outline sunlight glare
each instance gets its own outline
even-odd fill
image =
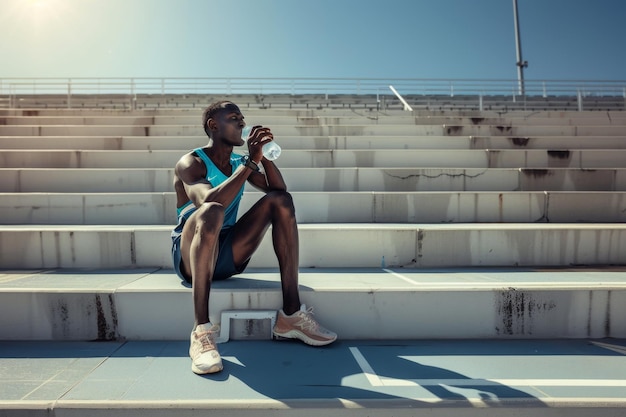
[[[54,7],[58,0],[22,0],[26,3],[26,7],[33,13],[38,14],[42,14],[50,12]]]
[[[37,26],[43,26],[47,21],[60,18],[63,12],[64,0],[18,0],[16,7],[19,15],[24,19],[30,21]]]

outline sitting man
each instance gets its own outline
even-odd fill
[[[229,101],[220,101],[209,106],[203,113],[203,127],[209,138],[208,144],[181,157],[175,168],[174,183],[177,199],[178,224],[172,233],[172,254],[176,273],[184,280],[192,284],[195,322],[191,337],[190,353],[193,372],[202,374],[218,372],[224,368],[214,341],[219,326],[210,324],[208,303],[211,283],[243,272],[271,224],[273,248],[277,256],[280,272],[283,306],[278,312],[273,332],[276,337],[295,338],[314,346],[326,345],[336,340],[336,334],[321,327],[312,316],[312,309],[307,310],[300,302],[298,287],[299,244],[295,210],[291,196],[286,190],[286,185],[276,164],[263,157],[262,146],[274,138],[269,128],[258,126],[253,128],[247,141],[249,155],[244,156],[233,153],[233,146],[243,146],[242,129],[245,125],[244,118],[238,106]],[[238,208],[246,181],[266,193],[250,210],[237,219]]]

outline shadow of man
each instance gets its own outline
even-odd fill
[[[530,390],[524,391],[484,379],[475,379],[443,367],[420,363],[419,357],[426,353],[419,350],[419,342],[399,343],[395,346],[355,341],[341,341],[324,348],[314,348],[295,342],[249,342],[243,343],[227,343],[220,346],[228,378],[237,378],[262,397],[293,405],[308,400],[325,401],[328,406],[344,407],[346,401],[369,407],[373,404],[392,402],[410,407],[440,404],[459,406],[479,404],[496,407],[507,401],[524,402],[528,405],[543,406],[542,402]],[[223,375],[205,377],[224,379]],[[427,352],[426,356],[433,356],[434,352]]]

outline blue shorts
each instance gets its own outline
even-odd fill
[[[247,261],[238,269],[234,264],[232,249],[232,228],[226,228],[221,230],[219,237],[219,248],[218,257],[213,276],[213,280],[223,280],[240,273],[244,271],[249,261]],[[172,257],[175,271],[178,276],[185,281],[190,284],[192,283],[192,278],[185,275],[181,268],[182,258],[180,248],[181,234],[172,234]]]

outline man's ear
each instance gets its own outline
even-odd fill
[[[209,118],[207,121],[207,125],[208,129],[212,131],[218,128],[217,127],[215,120],[213,118]]]

